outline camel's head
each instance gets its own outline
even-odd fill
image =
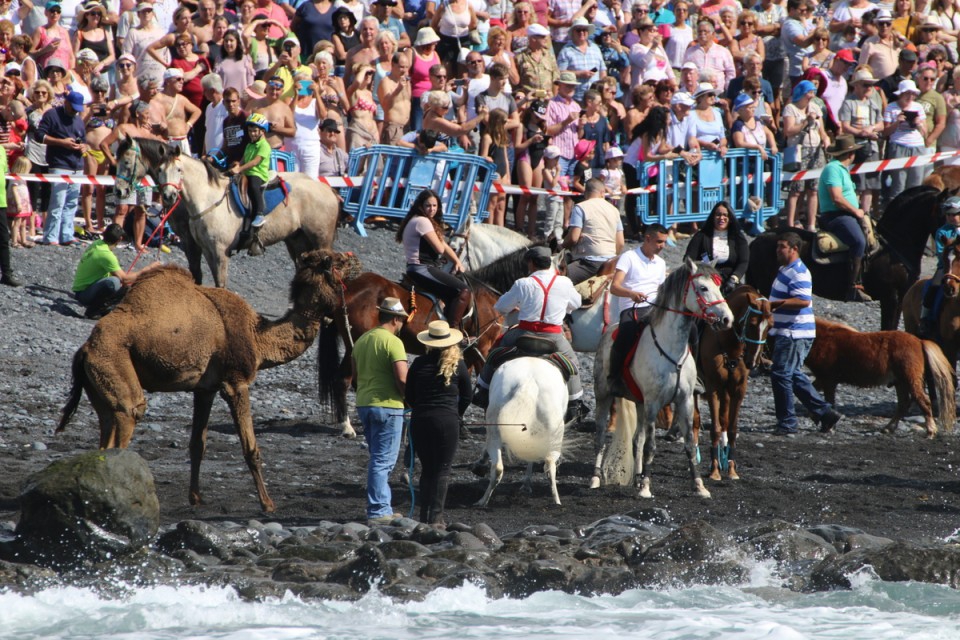
[[[341,304],[340,294],[342,286],[360,274],[362,269],[359,259],[350,252],[341,253],[325,249],[318,249],[301,254],[298,260],[299,267],[291,285],[290,298],[295,307],[316,309],[317,315],[328,316]]]

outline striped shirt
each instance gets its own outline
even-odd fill
[[[780,268],[773,284],[769,298],[771,302],[782,301],[794,298],[812,302],[812,282],[810,274],[804,263],[799,258],[791,264]],[[777,308],[773,313],[774,325],[770,330],[770,335],[781,335],[797,339],[814,339],[816,334],[813,308],[812,304],[800,309],[786,309],[782,307]]]

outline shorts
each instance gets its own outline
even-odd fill
[[[809,146],[804,145],[802,148],[801,170],[810,170],[825,167],[825,156],[821,147]],[[818,180],[792,181],[788,187],[788,193],[801,193],[805,190],[816,191],[818,187]]]
[[[875,172],[864,174],[856,174],[852,176],[855,185],[858,191],[863,190],[877,190],[881,189],[881,173]],[[876,161],[880,160],[880,156],[878,146],[876,141],[862,141],[858,140],[858,142],[865,142],[865,145],[856,151],[854,162],[856,164],[872,161]]]

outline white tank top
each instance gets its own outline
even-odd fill
[[[438,25],[440,34],[449,37],[465,38],[469,33],[470,15],[469,8],[459,13],[455,13],[448,4],[445,8]]]
[[[294,115],[296,126],[296,130],[294,136],[294,140],[297,145],[319,144],[319,138],[318,127],[321,119],[317,117],[316,111],[315,98],[305,107],[296,106],[294,110]]]

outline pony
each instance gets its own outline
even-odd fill
[[[729,480],[740,479],[736,469],[735,452],[739,414],[746,392],[750,372],[759,362],[768,331],[774,322],[769,301],[747,284],[736,288],[726,299],[736,321],[731,328],[720,331],[704,332],[701,338],[697,365],[705,390],[703,397],[708,405],[712,422],[711,437],[711,480],[721,481],[721,470],[727,471]]]
[[[194,159],[181,153],[179,149],[155,140],[123,137],[118,148],[117,189],[125,197],[135,182],[148,175],[159,185],[164,206],[175,208],[171,218],[175,229],[186,229],[210,268],[216,287],[225,287],[228,279],[229,253],[237,247],[244,220],[230,193],[230,179],[208,162]],[[264,247],[283,241],[295,263],[303,252],[315,249],[332,249],[340,207],[337,197],[331,188],[301,173],[285,173],[281,176],[291,189],[285,201],[266,217],[266,223],[258,232],[259,243]],[[191,273],[199,285],[202,278],[199,267],[191,266]]]
[[[875,227],[882,248],[875,254],[865,258],[863,280],[865,291],[881,305],[881,330],[896,330],[899,324],[905,294],[921,273],[921,261],[928,238],[943,223],[939,205],[950,194],[929,186],[917,186],[902,192],[890,204]],[[791,228],[803,238],[801,257],[811,273],[814,294],[833,300],[845,300],[848,263],[844,260],[837,264],[821,265],[812,260],[810,244],[814,239],[814,233]],[[768,295],[779,268],[776,258],[776,233],[764,233],[756,238],[751,245],[746,281],[763,294]]]
[[[534,461],[544,461],[546,473],[550,480],[552,497],[556,506],[561,504],[556,483],[556,469],[564,440],[564,415],[568,400],[566,385],[558,368],[544,359],[532,357],[522,357],[507,362],[497,369],[490,384],[490,402],[486,414],[487,432],[485,449],[490,461],[489,483],[484,495],[474,506],[483,508],[488,506],[493,493],[500,482],[504,471],[501,450],[505,445],[509,455],[528,463],[524,483],[529,489]]]
[[[632,448],[620,447],[621,452],[634,458],[632,468],[627,465],[619,466],[632,470],[640,498],[651,498],[651,468],[655,446],[654,433],[658,412],[667,405],[674,405],[673,423],[683,436],[693,489],[703,498],[710,497],[697,468],[698,453],[693,425],[694,391],[696,380],[696,367],[687,345],[692,322],[698,317],[714,328],[730,328],[735,320],[719,288],[720,278],[714,268],[687,260],[671,273],[660,287],[645,329],[627,366],[630,374],[643,397],[637,399],[637,419]],[[607,444],[604,426],[608,423],[613,401],[607,380],[608,356],[613,340],[613,331],[607,331],[601,341],[601,356],[594,367],[594,387],[596,398],[597,452],[594,476],[591,480],[591,487],[599,486]],[[618,418],[617,432],[624,431],[629,426]],[[622,400],[619,404],[623,409],[628,403]],[[625,434],[617,433],[622,440]]]
[[[957,359],[960,352],[960,258],[960,248],[955,245],[949,256],[949,264],[941,284],[941,289],[944,300],[937,322],[938,335],[937,342],[951,366],[952,371],[956,369]],[[909,333],[919,336],[921,327],[920,317],[925,285],[931,279],[925,278],[914,284],[907,293],[904,299],[904,328]]]
[[[925,417],[927,437],[934,438],[938,431],[932,414],[930,398],[924,390],[922,382],[928,373],[937,401],[937,409],[941,428],[948,432],[952,431],[956,415],[954,378],[950,364],[936,343],[899,331],[860,332],[844,324],[816,318],[816,337],[804,364],[815,374],[815,386],[822,391],[826,400],[833,405],[838,384],[843,383],[861,387],[873,387],[883,385],[894,385],[897,393],[897,408],[883,431],[893,433],[913,400],[918,404]]]
[[[367,331],[376,327],[378,318],[377,306],[385,297],[394,297],[406,302],[405,306],[410,315],[399,335],[408,353],[424,354],[424,346],[415,338],[418,332],[426,330],[430,321],[440,318],[438,309],[431,298],[419,293],[413,293],[399,284],[374,273],[367,272],[341,285],[341,305],[332,314],[333,322],[321,327],[318,352],[319,394],[322,402],[331,407],[343,437],[352,438],[357,436],[347,413],[347,392],[352,380],[352,350],[354,341]],[[466,335],[475,341],[463,351],[467,364],[478,371],[502,330],[502,317],[493,308],[499,296],[488,288],[468,277],[468,283],[472,291],[472,309],[463,320],[463,328]],[[344,354],[340,356],[340,342],[344,344]]]

